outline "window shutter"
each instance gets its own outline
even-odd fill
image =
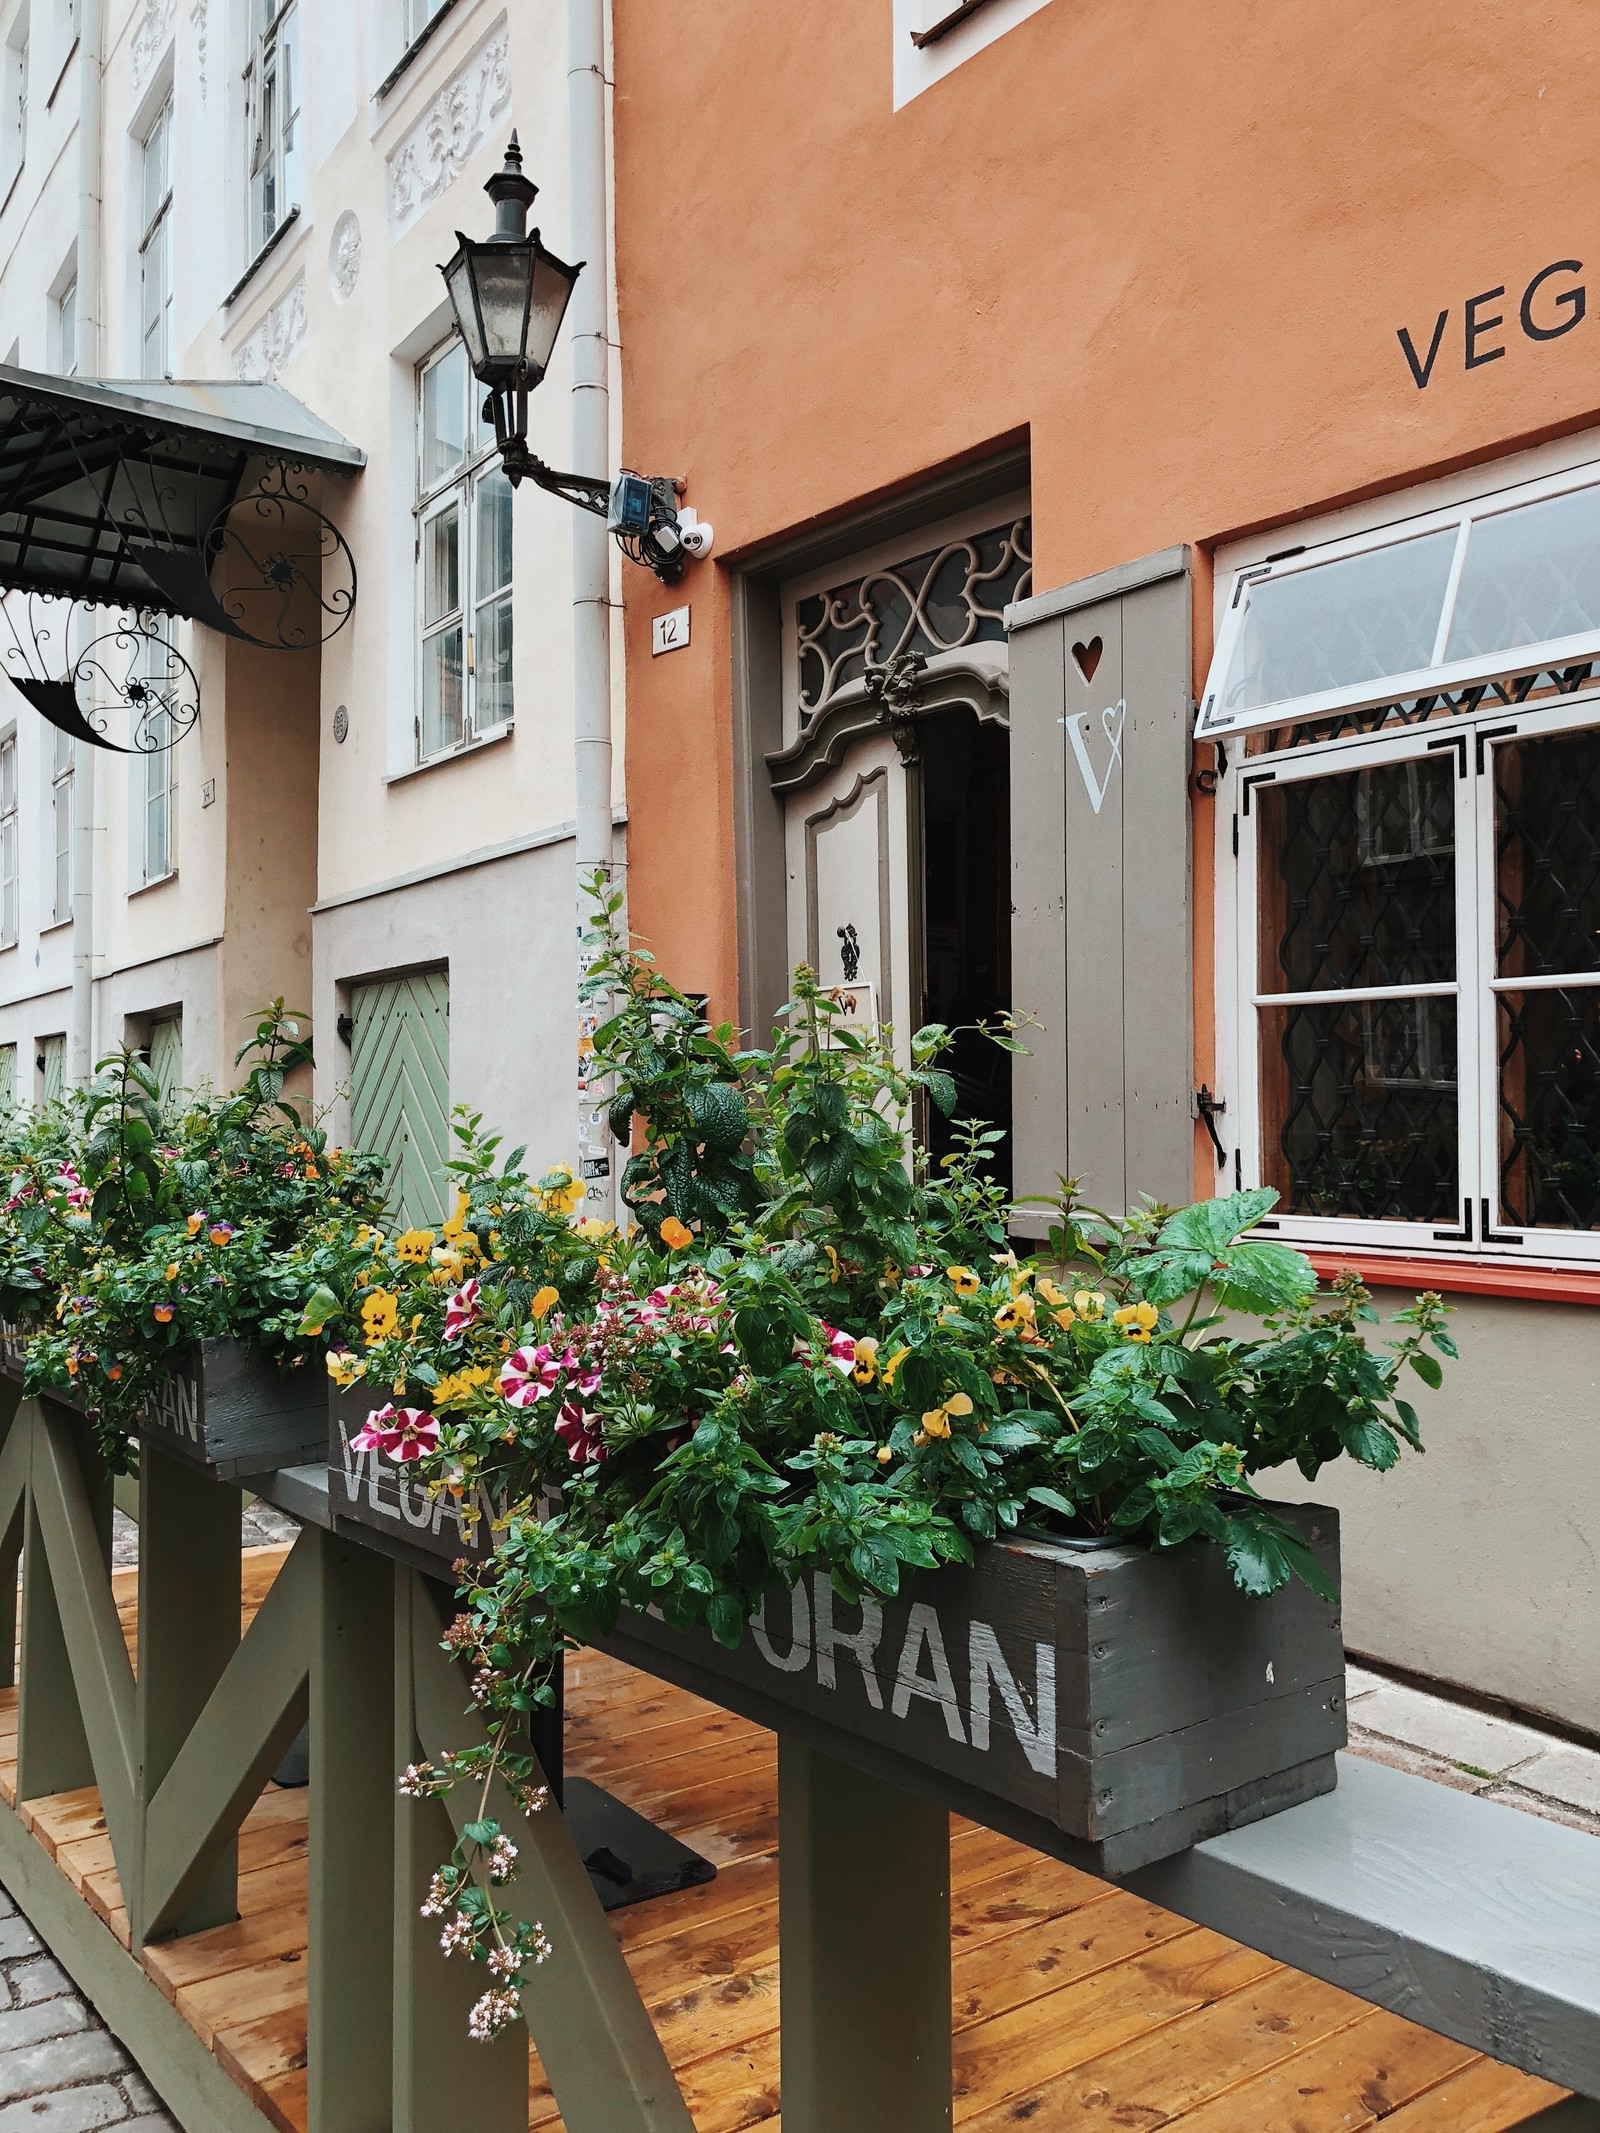
[[[151,1027],[149,1050],[149,1065],[158,1085],[163,1111],[169,1110],[183,1085],[182,1023],[180,1018],[173,1017],[154,1022]]]
[[[445,1165],[449,1152],[449,1060],[448,977],[443,971],[431,971],[352,988],[351,1139],[356,1146],[382,1155],[386,1162],[387,1203],[392,1217],[412,1226],[436,1225],[447,1211]]]
[[[1013,884],[1013,1004],[1044,1024],[1025,1034],[1030,1056],[1015,1060],[1015,1188],[1018,1196],[1055,1192],[1057,1175],[1076,1176],[1086,1203],[1119,1213],[1146,1195],[1181,1205],[1194,1194],[1189,772],[1191,753],[1191,575],[1188,549],[1178,547],[1014,605],[1009,614]],[[1041,1234],[1047,1221],[1037,1213],[1018,1228]]]

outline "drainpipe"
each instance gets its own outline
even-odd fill
[[[604,69],[606,0],[567,0],[572,256],[586,262],[571,299],[572,405],[572,465],[585,474],[605,474],[610,465],[607,197],[608,168]],[[580,883],[600,868],[610,878],[613,869],[611,690],[610,669],[610,542],[604,521],[591,512],[573,511],[574,697],[576,858]],[[616,1219],[615,1154],[592,1084],[580,1096],[580,1157],[586,1183],[584,1213],[593,1219]],[[603,1159],[606,1175],[587,1175]],[[580,924],[589,915],[580,894]]]
[[[75,361],[80,378],[96,378],[101,370],[101,208],[103,173],[103,0],[81,0],[79,22],[80,99],[78,157],[77,295]],[[81,741],[75,747],[72,800],[72,969],[67,1072],[72,1085],[87,1085],[94,1065],[93,951],[96,751]]]

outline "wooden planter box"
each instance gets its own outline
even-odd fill
[[[1346,1742],[1344,1657],[1337,1611],[1297,1582],[1267,1600],[1238,1593],[1220,1549],[1200,1544],[1160,1556],[1138,1546],[1019,1541],[981,1549],[975,1567],[919,1574],[894,1601],[844,1604],[822,1573],[771,1597],[736,1652],[723,1649],[703,1630],[679,1636],[654,1615],[625,1613],[605,1647],[617,1656],[1095,1873],[1117,1876],[1335,1787],[1335,1751]],[[1276,1505],[1338,1582],[1338,1518],[1331,1509]]]
[[[254,1343],[207,1338],[175,1354],[173,1367],[155,1399],[140,1415],[139,1438],[226,1480],[320,1458],[325,1434],[325,1382],[309,1365],[285,1371],[266,1359]],[[9,1334],[0,1343],[0,1377],[21,1383],[25,1341]],[[82,1403],[58,1393],[49,1395],[64,1405],[78,1408]]]
[[[383,1535],[391,1553],[398,1550],[415,1558],[425,1567],[447,1572],[451,1563],[463,1557],[481,1559],[492,1551],[488,1497],[481,1498],[479,1517],[474,1522],[451,1498],[433,1496],[408,1468],[373,1451],[352,1451],[350,1440],[358,1434],[374,1406],[385,1404],[382,1394],[360,1383],[348,1388],[330,1387],[324,1422],[330,1505],[336,1524],[357,1526]]]

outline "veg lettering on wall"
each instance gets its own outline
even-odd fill
[[[1582,273],[1582,261],[1564,258],[1540,268],[1519,292],[1509,295],[1504,283],[1465,298],[1457,320],[1454,306],[1440,309],[1430,329],[1397,328],[1397,338],[1413,383],[1419,391],[1428,388],[1442,355],[1448,364],[1459,347],[1464,370],[1475,370],[1506,357],[1517,333],[1535,345],[1563,338],[1583,321],[1587,309],[1586,286],[1573,278]]]

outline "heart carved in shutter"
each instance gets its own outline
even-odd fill
[[[1096,635],[1086,643],[1080,641],[1074,642],[1071,648],[1073,657],[1086,683],[1092,682],[1102,656],[1104,648],[1102,637]]]

